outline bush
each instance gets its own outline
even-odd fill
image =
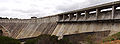
[[[120,32],[119,32],[115,34],[113,34],[113,35],[108,37],[103,40],[103,42],[112,41],[116,40],[120,40]]]
[[[112,38],[111,41],[114,41],[116,39]]]
[[[59,37],[52,35],[54,36],[48,35],[41,35],[37,37],[37,38],[29,40],[26,41],[25,44],[53,44],[58,42],[57,38]]]
[[[20,41],[9,37],[1,36],[0,37],[0,44],[20,44]]]
[[[58,40],[58,37],[53,35],[54,36],[48,35],[41,35],[39,36],[38,36],[37,40],[38,38],[37,44],[53,44],[58,42],[57,38]]]
[[[25,44],[36,44],[36,41],[38,40],[34,39],[29,39],[31,40],[27,40]]]
[[[29,40],[26,41],[25,44],[70,44],[68,43],[69,41],[70,40],[63,38],[65,39],[58,40],[58,37],[54,35],[53,36],[49,35],[41,35],[36,38]]]
[[[58,44],[72,44],[71,41],[70,43],[68,38],[64,38],[60,40],[59,39]]]

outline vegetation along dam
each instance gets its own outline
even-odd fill
[[[101,31],[105,31],[109,30],[109,32],[110,30],[109,35],[119,32],[120,32],[120,1],[115,1],[117,2],[112,2],[104,4],[94,6],[90,7],[77,10],[70,11],[54,15],[50,16],[49,16],[38,18],[32,17],[34,18],[28,19],[0,19],[0,31],[2,31],[2,35],[7,36],[18,39],[27,38],[34,37],[38,36],[42,34],[46,34],[55,35],[61,37],[65,35],[69,35],[81,33],[96,32]],[[104,32],[103,34],[105,34]]]

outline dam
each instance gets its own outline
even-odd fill
[[[70,11],[54,15],[50,16],[43,17],[39,18],[23,19],[0,19],[0,30],[2,30],[2,35],[11,37],[17,39],[28,38],[32,37],[36,37],[42,34],[47,34],[59,36],[62,37],[60,36],[75,34],[89,32],[104,31],[109,30],[111,31],[109,35],[119,32],[120,32],[120,1],[114,1],[116,2],[112,2],[99,5],[94,6],[81,9],[77,10]]]

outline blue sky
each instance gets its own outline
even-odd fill
[[[90,6],[93,6],[99,4],[105,3],[113,1],[119,1],[117,0],[0,0],[0,17],[16,18],[28,19],[29,18],[32,16],[41,17],[52,15],[53,15],[64,12],[83,8]]]

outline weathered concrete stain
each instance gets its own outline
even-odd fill
[[[51,34],[52,32],[53,30],[54,32],[54,28],[55,28],[57,24],[55,23],[42,23],[44,24],[36,23],[0,23],[2,25],[8,30],[9,30],[10,34],[11,32],[11,37],[19,39],[22,38],[35,37],[41,34]]]
[[[56,28],[52,34],[55,35],[60,36],[65,35],[74,34],[86,32],[92,32],[99,31],[112,30],[111,33],[112,34],[113,33],[120,32],[120,23],[117,23],[113,22],[115,23],[111,22],[92,22],[84,23],[86,22],[82,23],[59,23]]]
[[[102,31],[109,30],[111,30],[111,33],[109,34],[113,34],[120,31],[120,9],[115,9],[119,7],[120,7],[120,1],[115,1],[117,2],[106,3],[108,4],[103,4],[91,7],[85,8],[78,10],[71,11],[62,13],[60,14],[49,16],[39,18],[31,19],[0,19],[0,25],[2,26],[3,30],[7,30],[9,35],[10,36],[14,38],[19,39],[24,38],[35,37],[41,34],[48,34],[60,36],[72,34],[74,34],[86,32]],[[102,11],[102,10],[107,9],[110,8],[113,10]],[[90,13],[91,11],[95,11],[94,13]]]
[[[64,35],[64,38],[69,38],[69,41],[73,44],[87,44],[91,43],[92,44],[98,44],[104,41],[102,40],[110,34],[110,31],[108,29],[107,31],[103,31],[89,32],[81,33],[68,35]]]

